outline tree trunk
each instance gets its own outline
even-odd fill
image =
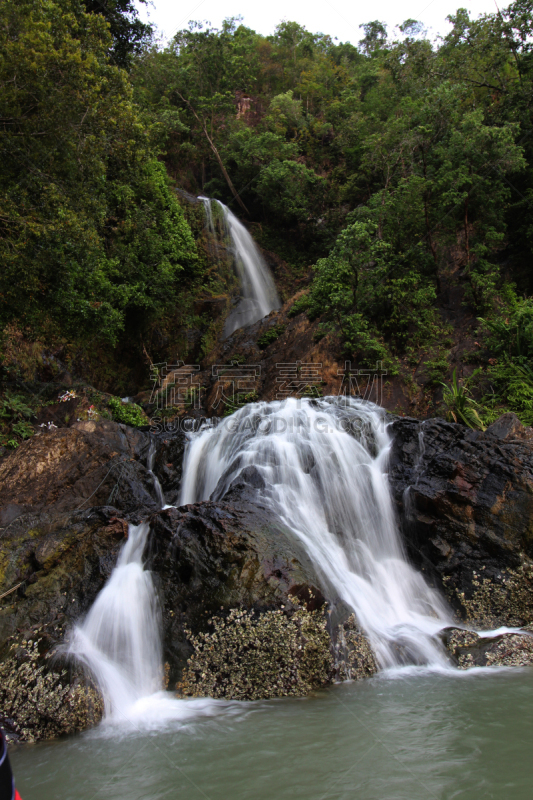
[[[247,215],[250,216],[249,212],[234,186],[229,175],[226,170],[219,153],[214,143],[210,137],[204,124],[203,129],[207,139],[218,162],[223,175],[235,199]]]
[[[468,193],[465,199],[464,220],[465,245],[466,257],[466,263],[467,269],[469,272],[470,260],[469,242],[468,219],[468,206],[469,196]]]

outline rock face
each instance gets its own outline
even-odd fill
[[[390,462],[390,481],[410,556],[432,581],[443,587],[451,603],[462,619],[490,627],[502,624],[522,625],[533,620],[533,438],[515,416],[510,414],[503,417],[483,432],[437,419],[421,422],[409,418],[394,419],[391,430],[394,440]]]
[[[533,665],[533,636],[527,627],[523,633],[508,633],[492,637],[481,637],[473,631],[457,629],[447,629],[442,632],[442,638],[457,667],[463,669],[492,666],[521,667]]]
[[[61,644],[76,620],[87,612],[114,567],[119,549],[127,533],[129,520],[136,522],[157,508],[152,491],[153,478],[145,465],[150,443],[145,433],[110,421],[75,423],[72,427],[43,432],[33,437],[0,462],[0,595],[8,593],[0,602],[0,715],[8,730],[28,741],[83,729],[102,716],[101,697],[79,668],[65,657]]]
[[[15,451],[0,461],[0,526],[6,526],[21,514],[47,510],[70,511],[98,506],[112,505],[116,508],[131,511],[141,507],[157,508],[150,490],[151,480],[145,465],[149,446],[149,437],[141,431],[109,421],[75,423],[72,427],[46,431],[29,439]]]
[[[296,547],[286,529],[262,508],[243,502],[202,503],[164,511],[152,518],[151,556],[148,563],[156,574],[162,592],[165,656],[170,668],[170,685],[178,680],[189,656],[193,651],[187,632],[202,633],[209,631],[208,621],[212,616],[224,614],[235,608],[253,609],[256,613],[291,605],[291,597],[313,610],[324,605],[324,599],[318,589],[318,579],[304,553]]]

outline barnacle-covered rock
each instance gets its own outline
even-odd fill
[[[484,567],[473,569],[467,586],[462,588],[452,587],[450,576],[443,576],[444,589],[454,604],[460,603],[462,619],[469,624],[484,629],[493,629],[502,625],[519,627],[533,620],[533,563],[523,555],[523,562],[517,569],[503,568],[499,570],[492,570],[488,576]]]
[[[375,655],[368,639],[357,623],[356,616],[352,614],[342,623],[337,626],[334,637],[335,673],[335,677],[337,681],[352,680],[358,680],[370,677],[378,671],[378,667]]]
[[[103,711],[103,700],[98,690],[82,671],[65,662],[64,658],[53,646],[50,650],[50,639],[41,629],[33,631],[33,639],[10,639],[0,666],[0,724],[8,731],[8,738],[31,742],[79,732],[96,723],[101,719]]]
[[[256,612],[233,608],[226,617],[213,617],[210,621],[211,631],[196,636],[190,635],[193,651],[177,689],[181,695],[244,700],[266,699],[284,696],[304,696],[330,682],[334,669],[326,616],[322,610],[310,611],[303,607]]]
[[[513,666],[520,667],[533,665],[533,634],[526,629],[519,633],[507,633],[491,637],[481,637],[475,631],[452,628],[444,631],[441,635],[446,646],[457,666],[462,669],[483,666]]]
[[[295,602],[312,611],[322,608],[326,601],[318,588],[319,580],[308,557],[288,529],[265,507],[233,497],[231,502],[204,502],[164,511],[153,517],[149,564],[160,586],[163,603],[163,622],[165,657],[170,666],[170,685],[180,680],[182,671],[193,651],[189,637],[210,632],[208,621],[212,616],[224,616],[236,608],[262,613],[290,607]]]

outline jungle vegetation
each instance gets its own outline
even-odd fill
[[[465,392],[478,392],[472,424],[486,424],[507,408],[533,424],[533,219],[533,1],[518,0],[503,10],[473,20],[463,8],[450,17],[450,31],[443,39],[430,39],[419,22],[408,18],[390,32],[379,20],[363,25],[358,46],[309,31],[296,22],[281,22],[271,37],[258,34],[235,19],[227,19],[219,30],[195,21],[161,47],[125,0],[3,0],[0,13],[0,330],[15,326],[29,336],[100,339],[115,345],[181,309],[191,314],[191,298],[212,285],[212,275],[173,187],[219,198],[251,225],[261,245],[286,261],[296,277],[313,270],[308,290],[294,311],[320,320],[322,334],[336,336],[343,355],[367,364],[382,359],[392,372],[426,359],[428,381],[436,388],[449,371],[448,354],[457,341],[456,319],[467,312],[476,319],[475,339],[462,357],[479,368],[468,388],[457,387],[464,406]],[[450,419],[455,417],[453,384],[444,397]]]

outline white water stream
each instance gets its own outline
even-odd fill
[[[222,337],[226,338],[237,329],[254,323],[268,315],[272,310],[280,308],[281,304],[271,273],[263,257],[249,232],[229,208],[219,201],[200,196],[205,209],[207,227],[216,242],[218,238],[217,227],[213,207],[220,209],[224,234],[224,238],[230,242],[230,249],[241,290],[241,298],[236,307],[230,314],[226,321]]]
[[[129,525],[128,538],[119,555],[116,566],[104,588],[97,597],[83,623],[75,629],[70,651],[83,661],[90,669],[103,693],[106,709],[106,716],[127,716],[136,702],[161,690],[163,685],[160,611],[150,572],[144,570],[142,558],[149,529],[148,524],[144,523],[138,526]]]
[[[446,669],[450,666],[442,646],[435,637],[440,629],[452,624],[451,614],[439,594],[427,585],[422,575],[407,562],[394,515],[386,471],[391,441],[385,426],[385,412],[378,407],[352,399],[340,402],[332,398],[315,401],[290,399],[283,402],[249,404],[221,424],[192,435],[185,458],[181,505],[208,499],[214,494],[219,499],[244,467],[253,466],[262,474],[266,488],[258,491],[303,544],[332,598],[339,598],[353,610],[370,639],[382,668],[414,663]]]
[[[150,530],[148,522],[136,526],[129,524],[128,537],[119,554],[115,568],[83,621],[74,629],[69,646],[69,652],[86,666],[92,674],[104,697],[106,723],[117,724],[121,729],[158,728],[169,722],[184,722],[193,717],[209,715],[228,707],[228,703],[211,699],[179,700],[164,691],[161,611],[151,572],[145,569],[143,556]],[[152,477],[158,504],[162,510],[171,507],[166,504],[162,488],[153,468],[157,444],[152,438],[147,459],[147,468]]]

